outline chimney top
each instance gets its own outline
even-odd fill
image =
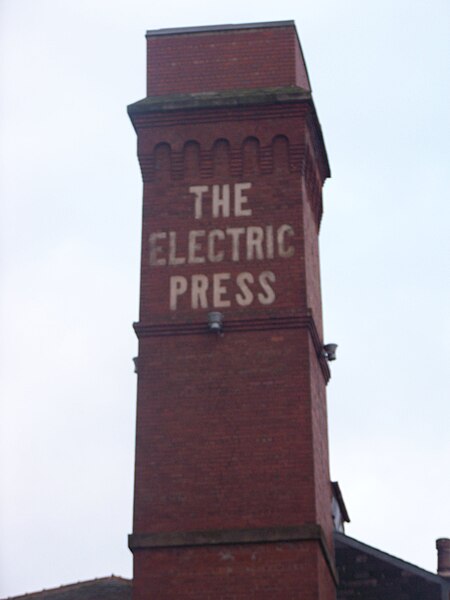
[[[294,20],[276,22],[216,25],[154,30],[147,31],[147,95],[151,97],[180,94],[217,93],[233,91],[292,87],[311,93],[311,87]]]
[[[438,566],[437,571],[440,576],[446,579],[450,579],[450,538],[440,538],[436,540],[436,545],[438,557]]]

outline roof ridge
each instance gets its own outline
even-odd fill
[[[379,559],[395,564],[398,568],[402,568],[421,576],[429,580],[432,580],[438,583],[444,584],[450,588],[449,582],[437,573],[431,571],[383,550],[377,548],[350,536],[348,534],[335,531],[334,534],[335,541],[340,542],[349,546],[366,552]]]
[[[101,577],[90,579],[91,580],[80,581],[68,584],[64,584],[57,587],[48,588],[44,588],[39,591],[22,594],[18,596],[9,596],[0,600],[11,600],[30,599],[34,597],[37,597],[42,594],[52,594],[66,590],[79,588],[88,585],[101,582],[114,581],[120,581],[128,583],[131,583],[131,579],[126,578],[112,574],[109,576]]]

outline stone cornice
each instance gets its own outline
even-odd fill
[[[150,96],[131,104],[127,108],[130,117],[151,112],[163,112],[177,110],[212,108],[233,107],[272,104],[283,104],[301,101],[311,101],[311,93],[303,88],[293,86],[291,87],[231,90],[222,92],[211,92],[184,94],[174,94],[163,96]]]
[[[246,113],[245,109],[250,110],[253,117],[262,118],[288,118],[297,111],[301,105],[307,105],[311,110],[310,122],[313,126],[315,138],[320,148],[324,163],[323,178],[331,176],[326,149],[321,128],[312,98],[311,92],[299,87],[292,86],[277,88],[266,88],[234,90],[222,92],[212,92],[185,94],[173,94],[165,96],[150,96],[127,106],[129,116],[137,132],[142,128],[166,125],[175,125],[181,122],[201,122],[218,121],[214,110],[235,109],[245,110],[243,114],[232,113],[227,115],[221,115],[220,120],[225,121],[231,119],[248,119],[250,115]]]
[[[132,552],[148,549],[163,549],[190,546],[203,546],[269,543],[318,542],[326,563],[335,582],[338,581],[335,565],[321,526],[316,524],[303,524],[305,525],[246,529],[211,530],[192,532],[170,532],[129,534],[129,547]]]

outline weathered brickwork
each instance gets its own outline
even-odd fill
[[[193,531],[206,529],[268,527],[297,524],[300,515],[305,523],[316,523],[314,464],[311,458],[313,439],[308,372],[308,331],[293,329],[224,334],[223,338],[210,335],[147,337],[141,340],[140,355],[147,358],[140,366],[139,393],[143,400],[138,406],[136,476],[140,484],[135,497],[135,526],[138,531]]]
[[[147,68],[147,95],[156,96],[168,94],[219,91],[230,89],[276,87],[295,85],[310,90],[309,83],[295,28],[289,23],[281,23],[274,26],[254,28],[249,27],[203,31],[195,33],[180,30],[176,33],[163,36],[150,32],[147,38],[148,59]],[[170,39],[169,43],[161,42],[162,38]]]
[[[141,272],[140,317],[135,327],[139,340],[135,499],[133,533],[129,542],[134,554],[134,600],[157,598],[251,598],[332,600],[335,596],[325,388],[330,373],[321,351],[323,343],[318,240],[322,209],[321,187],[329,171],[323,140],[310,94],[307,74],[293,24],[148,35],[148,98],[128,108],[138,136],[138,154],[144,185]],[[209,333],[206,317],[211,310],[224,313],[224,335]],[[220,532],[214,543],[208,541],[213,532]]]
[[[333,590],[328,589],[327,572],[323,573],[320,592],[312,582],[320,579],[322,557],[314,544],[306,542],[302,544],[259,544],[243,546],[230,546],[161,550],[135,554],[135,566],[134,585],[139,591],[133,600],[147,600],[154,597],[163,600],[172,600],[176,598],[195,600],[202,598],[228,600],[314,600],[331,597],[324,594]],[[148,595],[144,590],[153,590],[153,596]]]
[[[186,126],[188,116],[184,111],[171,116],[172,124],[151,128],[156,115],[147,120],[142,115],[136,121],[136,127],[146,125],[139,137],[139,155],[144,184],[142,259],[142,285],[141,302],[141,321],[149,322],[167,318],[167,296],[170,285],[169,278],[174,274],[182,272],[191,277],[200,270],[205,273],[230,272],[229,294],[232,298],[238,291],[233,280],[242,269],[243,261],[255,277],[269,264],[277,278],[277,309],[283,309],[290,314],[304,314],[307,306],[317,313],[316,325],[321,328],[321,309],[318,261],[318,232],[321,215],[321,186],[324,176],[324,166],[305,161],[314,151],[308,131],[308,116],[312,108],[306,103],[299,102],[270,108],[216,109],[209,116],[213,123],[193,122]],[[219,264],[208,261],[206,236],[202,236],[198,259],[205,262],[159,269],[149,263],[151,233],[166,233],[158,246],[162,260],[168,259],[169,232],[176,232],[176,255],[181,260],[187,256],[189,230],[207,231],[254,227],[264,228],[263,246],[267,245],[266,227],[271,227],[274,237],[282,225],[291,225],[293,232],[292,239],[286,237],[285,246],[294,243],[296,256],[280,256],[274,239],[273,258],[268,259],[267,246],[259,256],[256,251],[247,262],[245,255],[245,231],[239,239],[239,260],[232,260],[232,236],[228,235],[218,245],[226,254]],[[213,186],[232,186],[243,182],[251,186],[246,192],[248,216],[235,216],[231,205],[229,217],[214,217],[209,206]],[[183,320],[195,318],[187,289],[170,318]],[[195,197],[189,190],[194,186],[209,187],[203,199],[205,206],[200,219],[195,219]],[[254,311],[268,313],[264,305],[251,302]],[[298,277],[298,261],[304,262],[303,277]],[[246,310],[233,305],[232,310],[237,316]],[[210,297],[205,308],[214,308]],[[189,115],[190,120],[204,115]]]

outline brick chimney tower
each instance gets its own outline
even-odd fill
[[[138,137],[138,156],[143,178],[143,207],[140,315],[135,327],[139,342],[134,521],[129,543],[134,559],[134,600],[211,599],[334,600],[336,581],[334,568],[325,386],[330,376],[323,345],[318,236],[322,212],[322,186],[329,173],[326,151],[312,98],[308,75],[293,21],[148,31],[148,97],[127,108]]]

